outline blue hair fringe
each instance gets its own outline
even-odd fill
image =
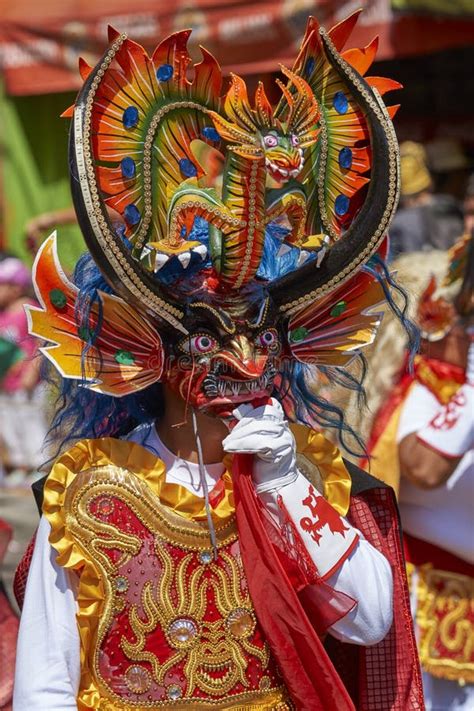
[[[363,268],[363,270],[375,277],[383,290],[385,298],[390,308],[403,327],[407,335],[407,349],[409,356],[409,369],[412,373],[414,365],[414,358],[420,347],[420,332],[416,325],[407,316],[409,301],[408,296],[404,289],[394,280],[385,261],[381,258],[379,254],[374,254]],[[390,288],[398,295],[401,301],[401,306],[398,305],[391,293]]]

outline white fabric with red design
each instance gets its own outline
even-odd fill
[[[455,458],[463,455],[474,447],[474,335],[471,328],[471,342],[468,354],[466,373],[466,382],[444,407],[439,408],[427,425],[418,431],[417,436],[419,440],[445,456]]]
[[[279,527],[283,527],[285,523],[285,514],[288,513],[314,564],[320,577],[326,579],[338,569],[354,548],[361,534],[338,514],[335,510],[298,470],[296,464],[296,447],[294,438],[280,404],[273,398],[269,404],[255,408],[246,404],[236,409],[233,413],[238,422],[222,444],[227,452],[244,452],[255,454],[253,476],[256,491]]]

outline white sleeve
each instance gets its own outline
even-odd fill
[[[417,432],[429,423],[439,410],[441,406],[436,397],[432,394],[428,388],[419,383],[415,383],[410,390],[408,395],[402,407],[397,434],[397,442],[399,443],[410,434]]]
[[[357,603],[351,611],[329,629],[331,634],[342,641],[366,646],[376,644],[384,638],[391,626],[393,611],[393,581],[390,565],[386,558],[364,539],[360,531],[339,515],[299,471],[296,480],[280,489],[263,492],[259,497],[277,524],[283,527],[284,521],[278,502],[279,496],[319,574],[330,587],[349,596]]]
[[[77,711],[77,697],[80,675],[80,645],[76,619],[77,606],[73,589],[72,575],[55,563],[56,554],[49,542],[50,526],[46,518],[42,517],[38,530],[28,578],[19,631],[13,704],[13,711]]]
[[[345,616],[329,628],[329,633],[340,641],[367,646],[376,644],[384,638],[390,629],[393,617],[393,579],[389,563],[385,557],[363,538],[359,538],[358,544],[336,573],[326,580],[327,584],[334,589],[348,595],[357,601],[357,605]]]

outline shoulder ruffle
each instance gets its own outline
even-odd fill
[[[301,425],[291,425],[291,429],[295,438],[298,453],[306,458],[310,463],[316,467],[321,475],[323,486],[323,494],[326,499],[340,515],[345,516],[350,508],[351,478],[345,466],[339,449],[322,434]]]
[[[58,553],[57,563],[63,567],[77,570],[83,568],[85,560],[82,552],[75,542],[66,525],[64,502],[68,489],[80,473],[94,468],[112,464],[118,467],[132,471],[153,489],[158,490],[160,481],[164,472],[164,463],[143,447],[133,442],[111,438],[81,440],[59,458],[55,463],[47,479],[44,490],[43,511],[51,526],[50,543]]]

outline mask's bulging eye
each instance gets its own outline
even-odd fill
[[[264,143],[265,147],[269,148],[274,147],[278,144],[278,140],[276,136],[270,134],[264,137]]]
[[[181,342],[180,346],[185,352],[200,355],[212,352],[217,348],[218,344],[217,340],[212,337],[212,336],[204,334],[199,334],[186,339]]]
[[[291,136],[291,143],[293,147],[295,147],[299,146],[299,139],[297,135],[293,134]]]
[[[279,340],[277,331],[274,329],[269,329],[262,332],[257,336],[256,340],[256,344],[258,347],[273,351],[277,350],[279,346]]]

